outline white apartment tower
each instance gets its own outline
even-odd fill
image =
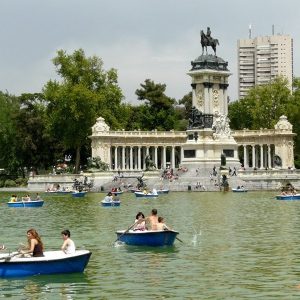
[[[243,98],[251,87],[268,83],[276,77],[279,76],[283,76],[288,79],[290,91],[292,90],[293,70],[293,39],[288,35],[271,35],[273,36],[268,36],[245,39],[238,40],[238,74],[239,98]]]

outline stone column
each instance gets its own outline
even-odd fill
[[[122,151],[122,170],[125,170],[125,153],[126,147],[124,146],[123,145],[121,149]]]
[[[267,145],[268,149],[267,152],[268,150],[268,168],[272,169],[270,168],[272,168],[271,153],[271,145],[269,144]]]
[[[166,146],[163,146],[162,151],[162,168],[165,169],[166,167]]]
[[[247,150],[247,145],[243,145],[243,150],[244,154],[243,152],[244,156],[243,154],[244,158],[244,167],[245,169],[249,167],[248,163]]]
[[[115,161],[114,170],[117,170],[118,168],[118,148],[116,145],[114,151],[115,149],[114,153],[115,151]]]
[[[182,146],[180,150],[181,155],[180,160],[180,166],[181,164],[182,160],[184,157],[184,151]]]
[[[138,146],[138,170],[141,170],[141,146]]]
[[[255,155],[255,145],[252,145],[252,168],[255,168],[256,165],[255,164],[256,160],[254,159],[256,158]]]
[[[174,169],[175,169],[175,146],[172,146],[171,151],[171,158],[172,156],[171,161],[171,168]]]
[[[133,148],[134,147],[130,146],[130,153],[129,157],[130,165],[129,169],[132,170],[133,170]]]
[[[155,146],[154,149],[154,162],[157,169],[158,169],[158,146]]]
[[[263,156],[264,152],[263,145],[260,145],[260,158],[261,162],[260,169],[264,169],[264,154]]]

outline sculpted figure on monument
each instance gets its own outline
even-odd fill
[[[204,117],[201,111],[200,111],[194,106],[193,106],[190,114],[189,123],[189,128],[204,128]]]
[[[214,137],[229,137],[231,134],[231,132],[229,124],[229,118],[226,116],[217,112],[215,114],[215,119],[213,123],[212,128],[214,131]]]
[[[207,46],[211,46],[214,52],[214,53],[216,57],[216,48],[219,43],[218,39],[215,39],[211,37],[211,32],[210,27],[207,27],[207,31],[206,35],[202,29],[200,32],[201,39],[202,51],[202,56],[204,52],[204,47],[206,50],[206,55],[207,53]]]

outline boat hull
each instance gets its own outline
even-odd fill
[[[278,200],[300,200],[300,194],[297,194],[293,195],[277,195],[276,198]]]
[[[11,202],[7,202],[8,207],[22,207],[20,208],[29,207],[39,207],[43,206],[44,202],[44,200],[35,200],[37,201],[31,200],[33,201],[23,201]]]
[[[59,196],[63,195],[70,194],[73,192],[71,191],[45,191],[45,194],[55,196]]]
[[[178,232],[174,231],[132,231],[126,232],[124,235],[124,231],[118,231],[116,232],[117,236],[117,239],[122,242],[123,242],[128,245],[145,246],[155,246],[153,247],[162,246],[171,246],[173,245],[177,235],[178,235]]]
[[[234,189],[233,187],[232,192],[242,193],[247,192],[249,191],[245,189]]]
[[[72,193],[72,197],[79,198],[85,197],[86,193],[87,192],[74,192],[76,193]]]
[[[51,251],[45,252],[45,257],[40,257],[22,258],[12,257],[9,262],[2,258],[7,256],[3,253],[0,258],[0,277],[20,277],[38,275],[45,275],[83,272],[89,261],[92,252],[85,250],[78,250],[75,254],[71,255],[67,255],[60,251]]]
[[[142,192],[134,192],[136,197],[139,198],[154,198],[158,197],[158,194],[154,194],[150,193],[146,194]]]
[[[116,207],[120,206],[121,202],[122,201],[113,201],[111,202],[101,201],[101,205],[104,207]]]
[[[111,191],[112,194],[117,195],[122,195],[123,193],[123,191]]]
[[[168,194],[169,192],[169,190],[167,189],[163,189],[161,190],[157,190],[157,193],[160,194]]]

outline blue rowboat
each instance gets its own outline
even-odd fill
[[[72,197],[77,197],[75,198],[81,197],[85,197],[86,193],[87,192],[82,191],[80,192],[72,192]]]
[[[43,206],[44,202],[44,200],[32,200],[28,201],[21,201],[11,202],[7,202],[9,208],[10,207],[39,207]]]
[[[101,203],[102,206],[107,207],[115,207],[120,206],[121,202],[120,200],[116,200],[110,201],[102,200]]]
[[[138,192],[134,192],[135,196],[139,198],[139,197],[142,198],[142,197],[145,198],[153,198],[158,197],[158,193],[154,193],[148,192],[150,193]]]
[[[78,250],[73,254],[66,254],[62,251],[45,251],[43,257],[33,257],[27,258],[14,256],[19,253],[12,253],[11,255],[5,254],[0,254],[0,277],[18,277],[38,275],[60,274],[67,273],[83,272],[88,263],[89,259],[91,255],[91,252],[87,250]]]
[[[121,241],[128,245],[147,246],[172,246],[179,232],[166,230],[167,231],[133,231],[131,230],[127,232],[125,231],[118,231],[116,232],[117,236],[117,240]]]
[[[278,200],[300,200],[300,194],[288,194],[284,195],[277,195],[276,198]]]

